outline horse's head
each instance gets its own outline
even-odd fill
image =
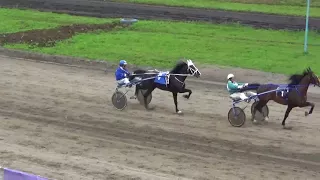
[[[318,76],[312,71],[310,67],[306,70],[308,70],[308,72],[310,79],[310,83],[320,87],[320,82]]]
[[[193,60],[188,59],[187,62],[188,70],[187,68],[187,73],[192,74],[190,75],[197,77],[198,79],[201,75],[200,71],[198,69],[192,61]]]
[[[187,62],[181,61],[179,61],[175,67],[170,71],[170,74],[183,74],[187,75],[189,74],[198,78],[198,76],[199,78],[201,74],[200,72],[191,60],[189,60],[191,59],[187,60]]]
[[[305,84],[313,84],[319,86],[320,86],[320,82],[318,76],[312,71],[310,67],[307,68],[307,69],[303,71],[303,74],[295,74],[290,76],[291,83],[290,84],[290,85]]]

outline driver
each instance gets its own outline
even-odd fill
[[[228,80],[227,85],[227,89],[230,94],[230,97],[233,99],[239,99],[244,100],[247,102],[249,103],[251,101],[248,99],[249,100],[245,100],[246,99],[252,96],[256,95],[256,93],[248,91],[246,93],[242,92],[239,91],[244,87],[248,86],[248,83],[238,83],[234,81],[234,75],[232,74],[228,74],[227,79]]]
[[[122,84],[126,85],[126,86],[130,84],[130,82],[128,76],[130,75],[130,71],[129,73],[126,67],[127,63],[125,60],[120,60],[119,65],[120,66],[116,69],[115,73],[115,77],[118,84]]]
[[[129,77],[131,73],[128,71],[126,67],[127,63],[125,60],[120,60],[119,65],[120,66],[116,69],[115,74],[115,76],[117,83],[121,85],[124,84],[126,86],[132,87],[132,85],[130,81],[129,80],[128,75]],[[129,98],[131,99],[136,99],[136,95],[134,95]]]

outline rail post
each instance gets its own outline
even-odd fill
[[[308,49],[307,51],[308,45],[308,36],[309,26],[309,22],[310,6],[310,0],[307,0],[307,4],[306,15],[306,20],[305,31],[304,46],[304,53],[308,53]]]

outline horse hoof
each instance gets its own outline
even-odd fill
[[[187,95],[183,95],[184,98],[189,99],[189,96]]]
[[[255,118],[253,121],[254,124],[257,124],[258,122]]]
[[[180,111],[175,112],[178,114],[182,114],[182,111],[178,110]]]
[[[268,122],[269,120],[268,116],[267,118],[266,116],[264,119],[265,122]]]
[[[147,111],[151,111],[155,109],[155,107],[150,107],[152,108],[147,108]]]
[[[305,116],[308,116],[309,114],[309,112],[305,112]]]
[[[135,96],[131,96],[130,99],[137,99],[137,97]]]
[[[287,126],[283,126],[283,129],[288,130],[292,130],[294,128],[289,126],[290,127]]]

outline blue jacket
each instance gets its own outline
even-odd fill
[[[117,81],[127,77],[129,74],[130,76],[130,73],[121,67],[119,66],[115,72],[115,76]]]

